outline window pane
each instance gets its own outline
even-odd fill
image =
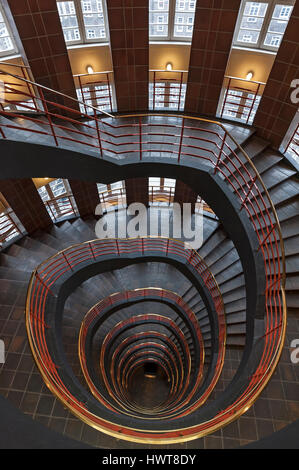
[[[66,193],[66,189],[64,183],[62,179],[58,179],[49,183],[49,185],[52,191],[55,198],[61,195],[62,194]]]
[[[273,18],[278,19],[282,19],[288,21],[290,18],[293,8],[293,6],[281,5],[276,5],[275,10],[274,8]]]
[[[47,191],[45,186],[43,186],[39,188],[38,191],[41,198],[44,202],[49,200],[50,198],[50,197]]]
[[[287,26],[289,20],[292,12],[293,7],[285,5],[276,5],[267,33],[264,44],[268,46],[274,47],[278,48],[280,45]]]
[[[257,2],[246,2],[244,13],[244,15],[249,16],[260,17],[264,18],[268,7],[268,5],[267,3]]]
[[[241,42],[253,44],[257,44],[260,32],[256,31],[240,30],[239,33],[238,38],[238,42]]]
[[[277,48],[280,46],[281,42],[283,36],[281,35],[276,35],[271,33],[267,33],[264,44],[268,46],[277,47]]]
[[[13,50],[14,46],[10,36],[7,28],[2,14],[0,10],[0,52],[4,52]]]
[[[149,5],[149,37],[167,37],[168,35],[169,8],[169,0],[150,0]]]
[[[64,2],[58,2],[58,10],[64,34],[65,40],[67,42],[79,41],[81,38],[75,6],[74,1],[68,1]]]
[[[174,36],[177,37],[192,38],[196,2],[188,0],[176,0],[176,7],[174,25]]]
[[[160,187],[161,185],[161,178],[157,177],[149,177],[149,187],[155,186],[156,187]]]
[[[81,6],[83,14],[85,29],[86,39],[106,39],[106,31],[103,8],[102,0],[81,0]]]
[[[255,2],[246,2],[244,11],[238,35],[237,41],[250,44],[257,44],[259,39],[260,34],[264,21],[268,5],[267,3]]]
[[[164,187],[175,187],[176,185],[176,181],[175,179],[165,178],[164,181]]]

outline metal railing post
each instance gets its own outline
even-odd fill
[[[112,104],[111,86],[110,85],[109,72],[107,72],[107,78],[108,92],[109,96],[110,108],[110,112],[112,112],[113,105]]]
[[[156,72],[153,72],[153,109],[155,112],[155,107],[156,91]]]
[[[87,109],[87,107],[85,103],[85,99],[82,83],[81,77],[79,76],[77,77],[78,79],[81,93],[82,101],[84,104],[85,114],[88,114]]]
[[[181,77],[180,81],[179,94],[178,107],[178,111],[180,110],[181,100],[182,88],[183,82],[183,78],[184,72],[181,72]]]
[[[223,117],[223,115],[225,108],[227,100],[228,94],[230,90],[231,84],[232,79],[230,77],[228,83],[226,90],[223,102],[223,105],[221,111],[220,116]]]
[[[142,159],[142,151],[143,153],[142,144],[142,117],[139,117],[139,142],[140,158],[140,162]]]
[[[225,131],[222,142],[219,153],[218,157],[217,162],[214,169],[214,174],[216,174],[218,167],[221,161],[222,154],[224,147],[227,135],[227,131]]]
[[[257,95],[258,96],[261,85],[262,84],[258,84],[254,97],[252,101],[251,107],[249,109],[248,115],[246,123],[247,125],[248,123],[249,122],[251,117],[251,113],[253,112],[254,106],[257,99]]]
[[[94,118],[96,126],[98,140],[99,146],[101,157],[102,159],[103,157],[103,152],[102,148],[101,137],[100,132],[99,125],[97,117],[96,111],[94,108]]]
[[[44,94],[41,88],[38,85],[38,90],[40,94],[40,95],[47,118],[49,123],[53,138],[54,138],[56,146],[59,146],[58,140],[56,135],[55,132],[54,126],[52,120],[52,119],[49,113],[47,103],[44,97]]]
[[[185,122],[185,118],[183,116],[182,122],[182,126],[180,140],[179,146],[178,159],[178,163],[180,163],[182,147],[183,143],[184,133]]]

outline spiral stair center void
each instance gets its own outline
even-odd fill
[[[145,408],[149,410],[161,406],[167,399],[170,392],[169,381],[165,373],[161,367],[155,363],[148,361],[150,362],[145,362],[144,366],[137,368],[132,377],[128,387],[128,394],[130,399],[135,401],[138,406]]]
[[[253,132],[247,128],[189,116],[165,115],[138,115],[102,118],[80,115],[76,122],[67,115],[62,118],[50,111],[48,123],[40,117],[27,119],[1,114],[2,143],[5,150],[13,149],[3,177],[48,175],[55,178],[62,173],[69,178],[110,183],[123,179],[155,177],[169,177],[181,181],[202,197],[210,211],[204,214],[204,234],[202,247],[195,249],[174,238],[143,235],[135,238],[94,239],[95,219],[82,225],[80,219],[55,226],[33,238],[26,237],[9,247],[2,255],[8,277],[12,267],[19,269],[19,281],[28,287],[26,298],[26,327],[31,350],[38,369],[48,389],[71,414],[88,426],[114,439],[149,445],[176,445],[204,437],[229,425],[251,409],[273,376],[282,353],[287,325],[285,288],[286,272],[286,257],[283,233],[275,205],[291,202],[298,185],[292,184],[293,196],[280,200],[271,189],[292,179],[296,172],[281,166],[275,181],[272,170],[277,164],[277,156],[268,155],[257,167],[248,154]],[[232,367],[227,367],[234,347],[238,347],[238,358]],[[28,261],[25,274],[14,257]],[[268,146],[259,140],[258,156]]]

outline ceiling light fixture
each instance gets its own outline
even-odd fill
[[[94,72],[94,70],[92,66],[90,65],[89,64],[86,68],[87,73],[89,74],[93,74]]]
[[[253,71],[249,71],[246,76],[246,80],[250,81],[254,77],[254,73]]]

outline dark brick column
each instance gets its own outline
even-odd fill
[[[143,204],[147,207],[149,204],[149,195],[148,178],[135,178],[133,179],[127,179],[125,182],[126,193],[127,203],[128,206],[133,203],[138,202]]]
[[[190,203],[192,204],[192,208],[191,210],[193,214],[195,210],[195,206],[197,199],[198,195],[187,185],[181,181],[177,180],[175,189],[174,202],[180,203],[181,204],[186,203]]]
[[[26,1],[14,0],[7,0],[7,3],[10,8],[12,14],[30,67],[35,81],[40,84],[76,98],[76,92],[70,63],[59,16],[57,7],[56,0],[30,0]],[[77,108],[77,104],[70,100],[51,95],[46,93],[46,97],[50,99],[73,108]]]
[[[114,70],[114,78],[117,104],[119,112],[141,111],[148,110],[149,40],[149,23],[148,11],[149,9],[148,0],[138,0],[137,2],[132,0],[109,0],[107,3],[110,31],[111,50]]]
[[[68,180],[71,188],[72,193],[74,197],[80,216],[83,217],[95,214],[95,210],[100,201],[99,200],[99,196],[97,187],[96,183],[76,180]]]
[[[299,29],[299,2],[296,3],[281,45],[279,49],[272,69],[258,110],[253,124],[258,130],[258,134],[265,139],[270,141],[274,147],[279,147],[298,109],[298,104],[291,103],[291,92],[295,90],[291,88],[291,82],[295,79],[299,79],[299,45],[298,41]]]
[[[234,31],[240,7],[240,0],[197,0],[194,27],[194,31],[191,48],[189,72],[186,98],[185,111],[197,113],[203,115],[215,116],[222,87],[226,68],[231,48]]]
[[[52,224],[51,219],[41,198],[32,180],[30,179],[9,179],[9,180],[0,180],[0,191],[21,222],[28,233],[31,233],[38,229],[43,229]]]

